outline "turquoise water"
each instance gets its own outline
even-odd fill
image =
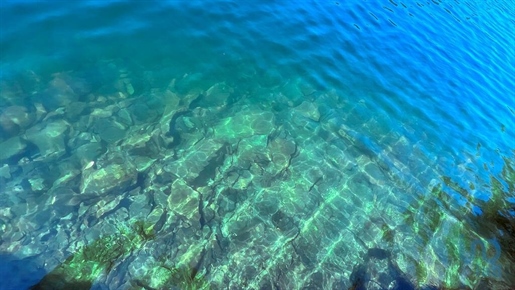
[[[504,289],[515,284],[515,252],[510,246],[515,240],[515,130],[515,5],[509,1],[436,1],[414,2],[378,1],[261,2],[213,1],[68,1],[3,1],[0,5],[0,289],[72,289],[438,289]]]

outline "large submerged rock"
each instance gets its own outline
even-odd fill
[[[35,115],[28,111],[26,107],[20,106],[11,106],[6,108],[0,109],[0,127],[7,133],[13,135],[18,134],[22,130],[26,128],[31,125],[35,118]]]
[[[177,214],[186,217],[190,223],[190,224],[198,226],[198,221],[200,220],[199,205],[199,193],[193,189],[186,183],[182,179],[178,179],[173,182],[171,189],[171,193],[168,199],[168,208]]]
[[[27,146],[26,142],[19,137],[17,136],[9,139],[1,143],[0,144],[0,161],[5,161],[7,160],[23,153]]]
[[[122,124],[116,121],[117,120],[113,120],[106,118],[102,118],[95,121],[94,130],[98,135],[101,139],[109,143],[114,143],[124,138],[126,134],[126,127]]]
[[[235,116],[224,119],[214,128],[216,138],[229,142],[234,142],[240,139],[250,137],[254,135],[268,135],[275,129],[275,118],[274,114],[268,111],[252,110],[254,111],[244,111],[237,114]]]
[[[234,89],[224,83],[217,83],[208,89],[203,96],[197,103],[198,106],[206,108],[211,107],[215,107],[219,108],[227,105],[229,98],[234,91]]]
[[[27,130],[24,136],[26,140],[34,144],[39,150],[42,159],[45,160],[56,159],[62,156],[66,153],[66,148],[65,141],[67,137],[67,132],[70,126],[66,121],[62,120],[57,121],[41,125],[37,125]]]
[[[81,193],[89,193],[104,194],[113,191],[124,192],[129,186],[134,185],[137,181],[137,171],[129,166],[117,164],[112,164],[97,170],[91,169],[86,170],[83,173],[82,179],[80,187]]]

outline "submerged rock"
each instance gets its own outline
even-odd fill
[[[199,210],[199,193],[189,186],[187,183],[180,179],[176,179],[173,183],[171,187],[171,193],[168,198],[168,208],[175,213],[185,218],[188,224],[194,228],[192,229],[199,229],[201,216]]]
[[[114,143],[124,138],[126,133],[126,127],[122,124],[116,121],[105,118],[96,120],[94,127],[94,131],[98,134],[101,139],[109,143]]]
[[[67,138],[67,132],[70,126],[65,120],[60,120],[54,122],[42,125],[37,125],[27,130],[24,136],[26,140],[34,144],[39,150],[42,160],[56,159],[64,155],[66,151],[65,139]]]
[[[0,161],[5,161],[23,153],[27,146],[26,142],[19,137],[17,136],[9,139],[1,143],[0,144]]]
[[[83,173],[80,188],[81,193],[91,193],[104,194],[113,191],[123,192],[130,186],[134,185],[137,181],[137,171],[134,169],[128,166],[117,164],[112,164],[97,170],[92,169],[92,168]]]
[[[7,133],[11,135],[16,135],[22,130],[30,126],[35,119],[35,115],[29,112],[26,107],[20,106],[11,106],[6,108],[0,109],[0,127]]]
[[[211,87],[207,90],[204,96],[197,105],[201,107],[223,107],[227,105],[229,97],[234,91],[234,89],[224,83],[217,83]]]
[[[186,152],[184,154],[180,159],[170,163],[164,167],[165,172],[170,172],[188,182],[192,182],[203,183],[209,179],[210,174],[206,174],[206,167],[211,168],[216,167],[215,162],[217,160],[217,156],[223,157],[222,151],[223,144],[210,139],[200,142]]]
[[[173,86],[176,91],[181,94],[187,94],[193,90],[201,89],[205,89],[209,87],[209,83],[213,83],[211,81],[207,80],[204,74],[200,73],[196,73],[192,74],[188,74],[184,75],[184,77],[174,82],[174,86]]]
[[[314,121],[318,122],[320,119],[320,113],[318,109],[318,107],[315,103],[304,101],[298,106],[293,109],[301,115]]]
[[[87,104],[83,102],[72,102],[66,107],[65,111],[66,111],[65,115],[68,120],[78,120],[85,109],[89,108]]]
[[[80,162],[84,166],[90,162],[95,160],[105,151],[100,142],[92,142],[84,144],[77,148],[75,155]]]
[[[0,167],[0,178],[10,179],[11,178],[10,167],[6,164],[5,164]]]
[[[154,121],[155,120],[159,117],[159,112],[149,107],[147,103],[143,102],[140,101],[135,103],[131,106],[127,108],[130,113],[135,124],[143,124]]]
[[[301,79],[293,79],[295,80],[290,80],[283,86],[281,91],[286,97],[288,101],[288,103],[291,107],[295,107],[301,104],[305,99],[305,97],[302,90],[301,89]]]
[[[238,139],[247,138],[256,135],[268,135],[275,129],[275,118],[274,114],[268,111],[256,111],[241,112],[233,117],[230,117],[222,120],[214,129],[216,138],[226,141],[231,142],[237,141]]]
[[[54,110],[59,107],[63,107],[71,103],[79,100],[79,95],[77,95],[72,87],[67,83],[74,80],[64,74],[56,74],[49,84],[48,89],[41,93],[34,96],[38,101],[42,102],[44,106],[50,110]]]

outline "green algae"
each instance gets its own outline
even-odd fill
[[[133,224],[133,228],[138,236],[142,238],[145,242],[146,241],[154,240],[155,236],[154,224],[152,223],[147,222],[143,221],[137,221]]]
[[[108,272],[112,269],[116,262],[124,258],[133,250],[134,244],[128,237],[120,234],[105,236],[84,247],[71,256],[63,263],[57,267],[43,278],[40,282],[31,289],[69,289],[70,285],[82,285],[91,287],[94,280],[102,274]]]
[[[116,263],[121,261],[145,242],[154,238],[153,226],[143,221],[137,221],[130,227],[121,226],[116,233],[103,236],[89,244],[84,246],[65,260],[65,261],[44,277],[38,284],[34,285],[31,289],[89,289],[95,280],[100,276],[111,271]]]
[[[383,230],[382,239],[385,241],[389,243],[394,243],[395,231],[389,227],[385,222],[382,226],[382,232]]]
[[[444,290],[445,289],[460,289],[460,286],[462,286],[460,282],[459,275],[460,265],[458,264],[452,264],[448,266],[447,265],[445,272],[445,277],[443,281]]]
[[[142,287],[145,289],[169,289],[192,290],[207,290],[212,288],[206,279],[198,273],[198,269],[182,265],[180,266],[173,267],[162,264],[149,270],[143,279],[137,279],[132,281],[132,284]]]
[[[415,262],[415,269],[417,280],[419,283],[423,283],[427,279],[428,275],[427,271],[426,266],[424,263],[420,262]]]
[[[202,276],[197,273],[198,269],[183,266],[171,269],[171,280],[173,284],[177,286],[182,290],[189,290],[206,289],[210,288],[209,284]]]

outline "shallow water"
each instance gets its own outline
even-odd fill
[[[466,288],[513,285],[515,253],[509,247],[514,237],[515,151],[515,68],[515,7],[510,1],[342,2],[335,1],[280,3],[274,1],[243,4],[232,1],[167,1],[163,3],[112,1],[55,2],[7,1],[0,5],[0,241],[1,289],[25,289],[32,285],[55,285],[102,289],[159,289],[197,287],[216,289],[345,289],[362,286],[372,290],[404,286]]]

